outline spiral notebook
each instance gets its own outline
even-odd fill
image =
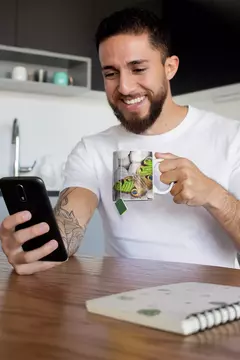
[[[188,335],[240,319],[240,287],[227,286],[208,283],[190,282],[183,282],[174,284],[139,289],[88,300],[86,306],[89,312],[140,325],[184,335]]]

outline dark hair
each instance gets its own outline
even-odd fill
[[[144,33],[148,33],[150,43],[153,47],[157,49],[162,50],[162,61],[165,63],[166,57],[170,56],[170,50],[169,35],[166,28],[165,23],[154,13],[148,10],[140,8],[128,8],[115,12],[101,21],[97,29],[95,36],[95,41],[98,52],[100,43],[112,36],[120,34],[130,34],[139,35]]]

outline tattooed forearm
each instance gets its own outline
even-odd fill
[[[77,250],[84,235],[86,227],[86,225],[80,225],[78,220],[73,211],[73,210],[69,209],[69,200],[68,196],[77,188],[65,189],[61,194],[54,210],[56,219],[59,227],[60,232],[66,247],[69,256],[73,255]]]
[[[216,218],[216,219],[225,230],[226,230],[238,247],[240,247],[240,201],[238,200],[224,189],[219,186],[219,191],[209,204],[204,207]]]

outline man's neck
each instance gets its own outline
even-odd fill
[[[168,99],[166,99],[166,101],[163,107],[161,114],[152,127],[145,132],[146,135],[159,135],[170,131],[175,128],[183,121],[186,116],[188,112],[188,107],[186,106],[182,106],[175,104],[172,100],[172,98]]]

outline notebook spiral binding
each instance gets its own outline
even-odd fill
[[[193,332],[197,332],[212,328],[220,325],[229,322],[240,319],[240,302],[239,302],[226,306],[191,315],[191,316],[187,318],[187,322],[190,323]]]

